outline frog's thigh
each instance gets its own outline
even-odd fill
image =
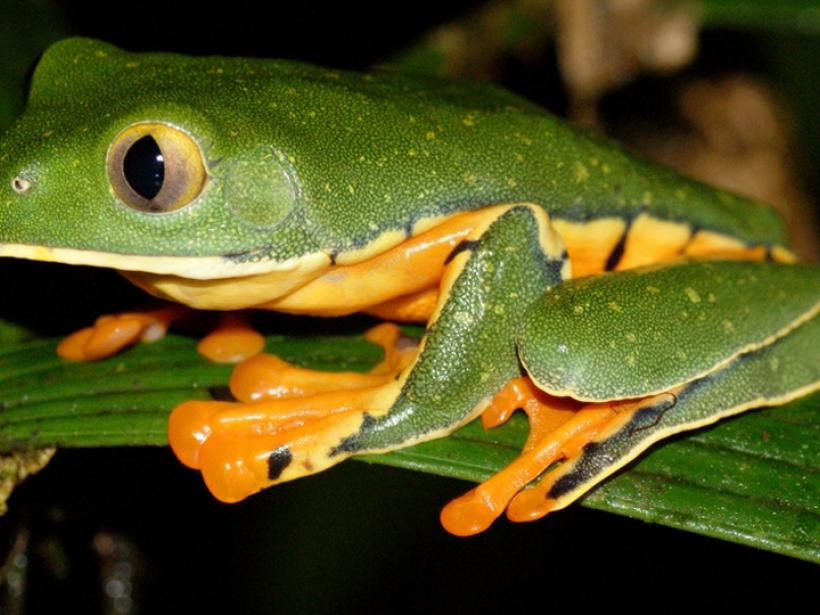
[[[634,459],[654,443],[677,433],[702,427],[753,408],[781,405],[820,389],[820,364],[817,360],[817,350],[820,346],[820,317],[816,316],[785,337],[764,348],[740,356],[722,370],[676,389],[672,405],[645,404],[627,420],[614,424],[581,450],[578,456],[544,477],[541,485],[530,494],[522,491],[520,503],[513,500],[507,514],[516,521],[538,518],[547,512],[567,506],[591,488]]]
[[[519,330],[517,343],[522,364],[540,387],[551,394],[591,402],[651,396],[714,373],[738,356],[772,343],[815,315],[820,309],[820,268],[814,266],[724,261],[681,262],[662,267],[648,267],[572,280],[544,294],[528,308]]]
[[[567,271],[563,247],[542,209],[522,205],[499,209],[496,216],[480,225],[455,251],[444,272],[439,301],[416,360],[395,379],[380,386],[247,404],[183,405],[172,414],[169,439],[183,462],[201,469],[207,484],[221,500],[235,501],[273,483],[319,471],[354,454],[390,450],[447,434],[479,413],[493,392],[520,372],[511,331],[521,318],[524,307],[550,286],[560,281]]]

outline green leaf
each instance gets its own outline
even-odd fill
[[[810,560],[820,562],[820,393],[780,408],[756,411],[654,448],[638,462],[585,497],[585,505]],[[96,363],[69,363],[56,358],[54,340],[42,340],[5,347],[0,353],[0,453],[49,446],[82,446],[165,445],[165,423],[170,408],[188,398],[207,399],[227,382],[231,368],[210,363],[196,354],[194,340],[172,334],[160,342],[137,346],[114,358]],[[516,456],[528,430],[524,418],[517,416],[505,426],[486,432],[475,422],[452,436],[382,456],[367,456],[364,460],[475,481],[485,479]],[[269,336],[267,350],[293,362],[319,369],[365,369],[379,359],[380,351],[357,336]]]

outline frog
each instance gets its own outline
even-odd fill
[[[0,141],[0,256],[112,268],[157,298],[191,308],[226,313],[226,324],[203,340],[201,352],[212,359],[238,362],[230,379],[230,399],[184,402],[169,413],[168,440],[180,462],[200,472],[209,490],[222,502],[236,502],[274,484],[320,472],[352,456],[383,453],[448,435],[476,418],[491,429],[523,409],[531,433],[514,462],[444,507],[440,519],[446,531],[465,537],[486,530],[502,513],[514,521],[534,520],[571,504],[661,440],[755,408],[782,404],[820,389],[820,267],[797,263],[778,215],[766,205],[700,183],[636,157],[616,143],[554,117],[535,103],[490,84],[405,74],[387,69],[363,73],[318,67],[296,61],[133,53],[94,39],[70,38],[48,48],[33,73],[27,110]],[[364,335],[384,349],[384,359],[366,374],[307,370],[263,352],[264,340],[233,312],[250,309],[328,318],[363,312],[383,320]],[[183,313],[174,308],[109,316],[63,341],[58,350],[66,360],[97,360],[138,341],[158,339]],[[423,323],[421,338],[406,335],[397,323]]]

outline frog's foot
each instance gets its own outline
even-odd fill
[[[80,330],[63,339],[57,347],[57,354],[66,359],[77,361],[91,361],[109,357],[129,346],[141,342],[152,342],[163,338],[171,325],[184,320],[191,314],[191,310],[179,305],[173,305],[156,310],[143,312],[133,312],[100,316],[92,326]],[[212,361],[220,363],[237,363],[260,352],[264,346],[264,337],[249,326],[245,314],[240,312],[230,312],[222,315],[216,329],[200,341],[197,348],[201,354]]]
[[[169,420],[169,441],[174,452],[183,464],[201,471],[205,483],[216,498],[225,502],[236,502],[270,485],[317,472],[343,460],[351,454],[345,447],[346,438],[353,436],[369,421],[387,411],[398,394],[399,384],[392,380],[382,385],[283,399],[270,399],[247,403],[213,402],[192,401],[183,403],[174,410]]]
[[[368,330],[364,335],[365,339],[382,347],[385,355],[383,360],[367,373],[345,372],[327,372],[307,369],[295,366],[273,355],[259,354],[239,364],[232,374],[230,382],[231,393],[239,400],[247,402],[265,399],[283,399],[378,386],[395,379],[399,373],[413,361],[418,351],[417,339],[403,335],[395,324],[383,323]]]
[[[113,315],[105,315],[98,318],[93,326],[82,329],[64,338],[57,347],[57,352],[60,357],[75,361],[92,361],[108,357],[131,345],[140,341],[149,342],[162,339],[171,323],[180,319],[187,311],[178,305],[152,311],[137,313],[125,313]]]
[[[501,424],[519,407],[527,413],[531,427],[530,435],[521,455],[508,466],[469,492],[446,505],[441,514],[441,521],[446,530],[456,535],[467,536],[484,531],[506,508],[508,517],[515,522],[538,519],[557,507],[552,488],[563,473],[561,469],[579,457],[586,447],[616,431],[655,398],[584,404],[571,400],[549,396],[536,388],[528,378],[516,378],[496,395],[481,417],[485,428]],[[546,473],[535,488],[525,489],[528,484],[539,477],[553,464],[564,460],[562,465]],[[603,478],[589,484],[588,488]]]
[[[181,404],[172,412],[169,422],[169,439],[172,449],[183,464],[201,471],[206,484],[217,498],[226,502],[235,502],[275,483],[320,471],[350,456],[344,449],[345,438],[356,434],[366,422],[388,411],[399,391],[398,376],[414,359],[419,351],[416,340],[403,335],[397,326],[385,322],[367,331],[364,338],[384,348],[385,358],[367,373],[315,371],[294,366],[272,355],[258,354],[238,365],[231,379],[231,392],[240,402],[191,401]]]
[[[197,348],[198,352],[210,360],[217,363],[237,363],[261,353],[265,344],[264,337],[249,325],[246,314],[242,312],[229,312],[222,315],[216,329],[209,334],[198,343]]]

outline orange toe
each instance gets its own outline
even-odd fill
[[[259,467],[266,466],[266,460],[258,459],[253,450],[261,444],[257,440],[216,432],[203,444],[200,454],[200,468],[204,482],[213,495],[219,500],[226,503],[235,503],[262,489],[266,483],[266,473],[260,474]]]
[[[211,421],[217,412],[234,406],[230,402],[188,401],[177,406],[172,412],[169,418],[168,435],[169,443],[174,453],[184,465],[194,469],[200,469],[200,451],[202,446],[213,433]]]
[[[491,501],[481,497],[480,488],[475,488],[445,505],[440,514],[440,521],[445,530],[454,535],[464,537],[474,535],[487,529],[503,510],[497,510]]]
[[[238,363],[261,352],[264,348],[265,342],[264,337],[247,324],[247,319],[240,315],[229,314],[224,316],[218,328],[200,341],[197,347],[198,352],[210,360],[219,363]]]

